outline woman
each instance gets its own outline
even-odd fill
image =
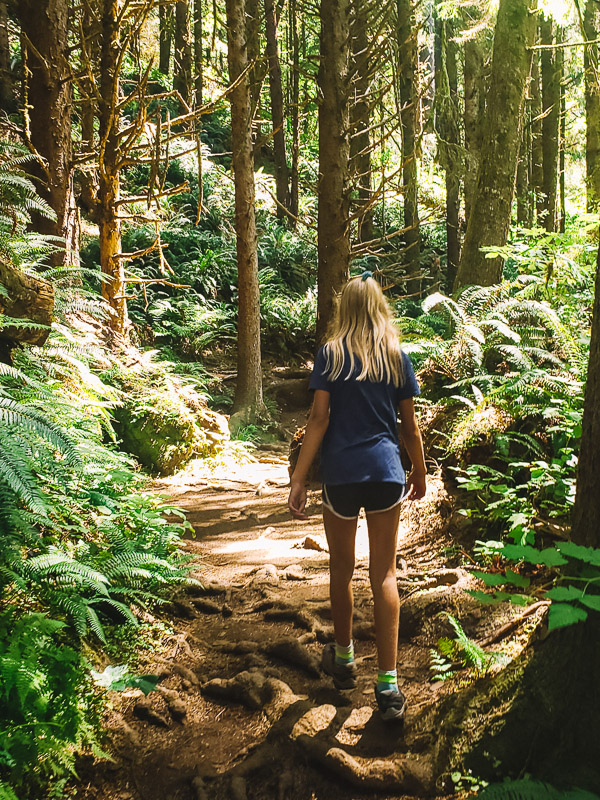
[[[310,383],[315,395],[297,465],[292,476],[288,506],[294,518],[306,520],[306,476],[317,451],[321,446],[321,475],[323,483],[323,517],[330,555],[330,596],[336,643],[325,646],[321,665],[339,689],[355,688],[356,680],[352,634],[353,598],[351,582],[354,569],[356,526],[361,507],[365,509],[369,539],[369,572],[374,601],[378,672],[375,694],[382,717],[387,720],[403,719],[407,703],[398,686],[396,666],[399,613],[399,600],[395,575],[396,548],[400,501],[421,499],[426,493],[426,472],[422,442],[414,411],[413,397],[420,393],[409,357],[402,352],[390,308],[379,285],[370,272],[349,280],[343,289],[327,341],[317,355]],[[401,436],[413,466],[407,481],[401,461],[397,425],[399,412]]]

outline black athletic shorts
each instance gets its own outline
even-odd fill
[[[387,511],[398,505],[405,498],[407,490],[405,484],[388,482],[363,482],[339,485],[322,485],[322,493],[323,505],[338,517],[345,519],[356,519],[362,507],[368,513],[375,513]]]

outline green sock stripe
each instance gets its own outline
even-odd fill
[[[397,684],[397,675],[396,671],[388,671],[386,672],[378,672],[377,683],[393,684]]]
[[[336,662],[341,663],[350,663],[354,661],[354,651],[353,642],[348,646],[342,646],[335,644],[335,658]]]

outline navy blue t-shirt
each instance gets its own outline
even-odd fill
[[[336,485],[372,481],[405,483],[406,479],[400,456],[400,449],[397,430],[397,409],[400,401],[418,395],[420,391],[410,359],[403,351],[403,384],[397,388],[391,383],[355,379],[362,369],[356,357],[354,370],[347,380],[351,368],[347,351],[344,366],[340,375],[332,382],[325,373],[327,361],[323,346],[317,354],[309,386],[313,390],[323,390],[330,393],[330,415],[329,424],[323,440],[321,452],[321,477],[325,484]]]

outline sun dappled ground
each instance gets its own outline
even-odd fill
[[[386,726],[376,714],[373,690],[376,661],[368,571],[368,543],[365,519],[359,522],[355,579],[355,641],[360,674],[356,690],[338,693],[318,668],[321,648],[333,636],[328,601],[328,557],[320,517],[320,493],[310,492],[309,522],[294,521],[287,512],[287,460],[280,445],[242,463],[224,458],[218,463],[195,462],[176,476],[156,482],[155,487],[186,512],[196,534],[185,543],[203,587],[176,599],[160,616],[173,618],[173,630],[159,650],[149,654],[144,670],[162,675],[159,690],[144,698],[137,689],[114,695],[107,724],[114,760],[82,765],[79,796],[85,800],[309,800],[367,798],[378,788],[380,797],[397,797],[407,780],[403,765],[410,754],[415,773],[407,781],[418,792],[430,778],[421,776],[414,751],[422,712],[453,688],[449,683],[430,681],[430,648],[445,629],[438,612],[448,608],[462,618],[472,634],[483,635],[513,612],[483,613],[461,590],[471,576],[456,567],[452,504],[439,478],[432,478],[427,498],[403,508],[398,561],[399,592],[404,599],[400,630],[399,677],[410,704],[404,728]]]

